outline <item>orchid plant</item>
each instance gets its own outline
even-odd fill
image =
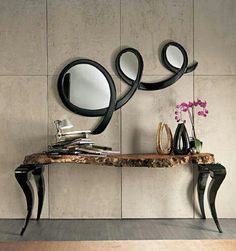
[[[199,109],[197,111],[197,115],[202,117],[206,117],[207,116],[209,112],[207,109],[207,103],[206,101],[202,101],[199,99],[197,99],[197,101],[182,102],[182,103],[176,105],[175,114],[175,120],[179,123],[186,123],[186,119],[184,119],[183,113],[188,113],[188,116],[192,127],[193,137],[195,139],[197,139],[195,130],[194,121],[194,113],[195,109]]]

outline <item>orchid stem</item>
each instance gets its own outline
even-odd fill
[[[196,138],[195,127],[194,128],[193,114],[193,108],[192,110],[192,114],[191,112],[188,108],[188,113],[190,121],[192,126],[192,130],[194,138]]]

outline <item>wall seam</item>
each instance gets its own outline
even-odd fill
[[[0,77],[43,77],[47,76],[44,74],[40,74],[30,75],[31,74],[25,75],[20,74],[6,75],[1,75],[0,73]]]
[[[196,206],[195,199],[195,173],[193,168],[195,167],[192,167],[193,186],[192,188],[193,194],[193,218],[195,219]],[[193,1],[193,35],[192,33],[193,37],[193,60],[195,60],[195,32],[194,27],[195,19],[194,14],[195,4],[194,0]],[[193,101],[195,98],[195,73],[193,70]],[[195,127],[194,113],[193,114],[193,121]]]
[[[48,89],[49,91],[48,74],[49,73],[48,66],[48,0],[46,0],[46,55],[47,75],[47,145],[49,145],[49,96]],[[48,167],[48,187],[47,191],[48,195],[48,216],[49,220],[51,218],[50,213],[50,202],[49,198],[50,190],[49,186],[50,182],[50,170]]]
[[[123,169],[121,166],[121,209],[120,216],[122,220],[123,217]],[[122,108],[121,106],[120,113],[120,152],[123,153],[122,136]],[[121,14],[122,16],[121,11],[122,6],[121,0],[120,1],[120,51],[121,49],[121,31],[122,33],[121,28],[122,22],[121,17],[122,19]],[[121,84],[121,80],[120,83],[120,95],[121,93],[121,89],[122,91]]]
[[[20,74],[6,75],[1,75],[0,73],[0,77],[37,77],[54,76],[58,76],[54,74],[45,74],[25,75]],[[236,77],[236,74],[204,74],[196,74],[192,73],[197,77]],[[168,73],[164,74],[143,74],[143,76],[149,77],[151,76],[166,77]],[[190,76],[194,76],[189,73],[190,74],[185,75],[184,77]],[[115,77],[118,75],[113,74],[109,74],[113,77]]]

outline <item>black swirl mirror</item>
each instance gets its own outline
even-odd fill
[[[128,102],[128,100],[132,97],[139,85],[141,79],[143,64],[142,58],[138,51],[132,48],[131,52],[136,58],[140,66],[134,80],[132,80],[132,87],[127,90],[117,101],[116,96],[116,90],[114,82],[111,76],[106,69],[97,62],[87,59],[79,59],[68,64],[60,73],[58,81],[58,92],[63,103],[68,109],[77,114],[90,117],[102,117],[100,123],[92,130],[92,134],[98,134],[104,131],[111,119],[113,112],[121,107]]]
[[[79,59],[68,64],[62,71],[59,76],[58,83],[58,90],[62,101],[67,108],[77,114],[90,117],[97,117],[101,116],[103,117],[99,124],[92,132],[94,134],[100,133],[105,129],[109,122],[112,116],[113,111],[115,107],[116,99],[116,89],[112,78],[105,68],[98,63],[94,61],[86,59]]]
[[[141,90],[145,90],[150,91],[158,90],[166,88],[173,84],[179,79],[186,73],[193,71],[197,66],[197,62],[190,66],[188,66],[188,58],[187,53],[183,47],[179,43],[173,42],[169,42],[162,48],[161,57],[163,66],[172,72],[173,72],[173,75],[163,80],[158,82],[150,83],[141,82],[138,88]],[[116,70],[118,75],[123,81],[129,85],[133,85],[133,76],[138,72],[140,68],[140,64],[135,61],[133,55],[128,52],[134,48],[128,48],[121,51],[118,55],[116,59]]]
[[[138,89],[143,90],[159,90],[167,87],[173,84],[186,73],[193,71],[197,66],[197,62],[188,67],[188,57],[184,48],[179,44],[175,42],[169,42],[163,47],[161,56],[163,65],[174,74],[164,80],[152,83],[146,83],[141,81],[144,65],[141,54],[135,48],[127,48],[120,51],[117,55],[115,61],[115,66],[118,76],[131,87],[117,100],[116,97],[116,90],[113,79],[107,70],[103,66],[96,62],[88,59],[79,59],[68,64],[60,73],[58,81],[58,88],[59,94],[63,103],[68,109],[77,114],[90,117],[102,117],[99,123],[93,131],[92,129],[92,134],[98,134],[104,131],[111,119],[113,112],[125,105]]]
[[[165,45],[162,50],[162,62],[164,66],[165,67],[170,71],[174,73],[178,72],[182,66],[185,59],[184,54],[184,48],[179,44],[175,42],[170,42],[166,44]],[[196,68],[198,64],[198,62],[191,63],[193,64],[189,66],[187,66],[184,73],[188,73],[194,71]],[[185,51],[186,55],[188,54]]]
[[[165,57],[167,61],[166,60],[166,65],[170,67],[170,66],[176,69],[181,68],[181,67],[183,64],[184,59],[183,55],[181,51],[178,47],[173,45],[168,45],[170,46],[165,47]]]

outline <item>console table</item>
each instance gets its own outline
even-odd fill
[[[39,221],[43,205],[44,195],[44,180],[43,173],[45,165],[49,165],[55,163],[67,163],[90,164],[106,166],[125,167],[163,168],[172,167],[181,164],[192,164],[196,166],[198,171],[198,180],[197,185],[198,197],[202,218],[205,219],[204,200],[204,195],[206,187],[206,184],[209,174],[212,179],[208,188],[208,199],[211,213],[219,232],[222,232],[217,216],[215,205],[215,201],[217,192],[226,175],[225,167],[220,164],[215,164],[214,155],[209,153],[204,153],[188,155],[169,155],[147,154],[126,154],[102,156],[96,155],[49,155],[40,153],[31,155],[25,157],[24,163],[15,169],[15,176],[25,195],[27,206],[27,214],[24,225],[20,233],[22,236],[26,229],[30,219],[33,207],[34,193],[32,186],[29,180],[30,175],[33,174],[36,183],[38,198],[38,204],[37,219]]]

